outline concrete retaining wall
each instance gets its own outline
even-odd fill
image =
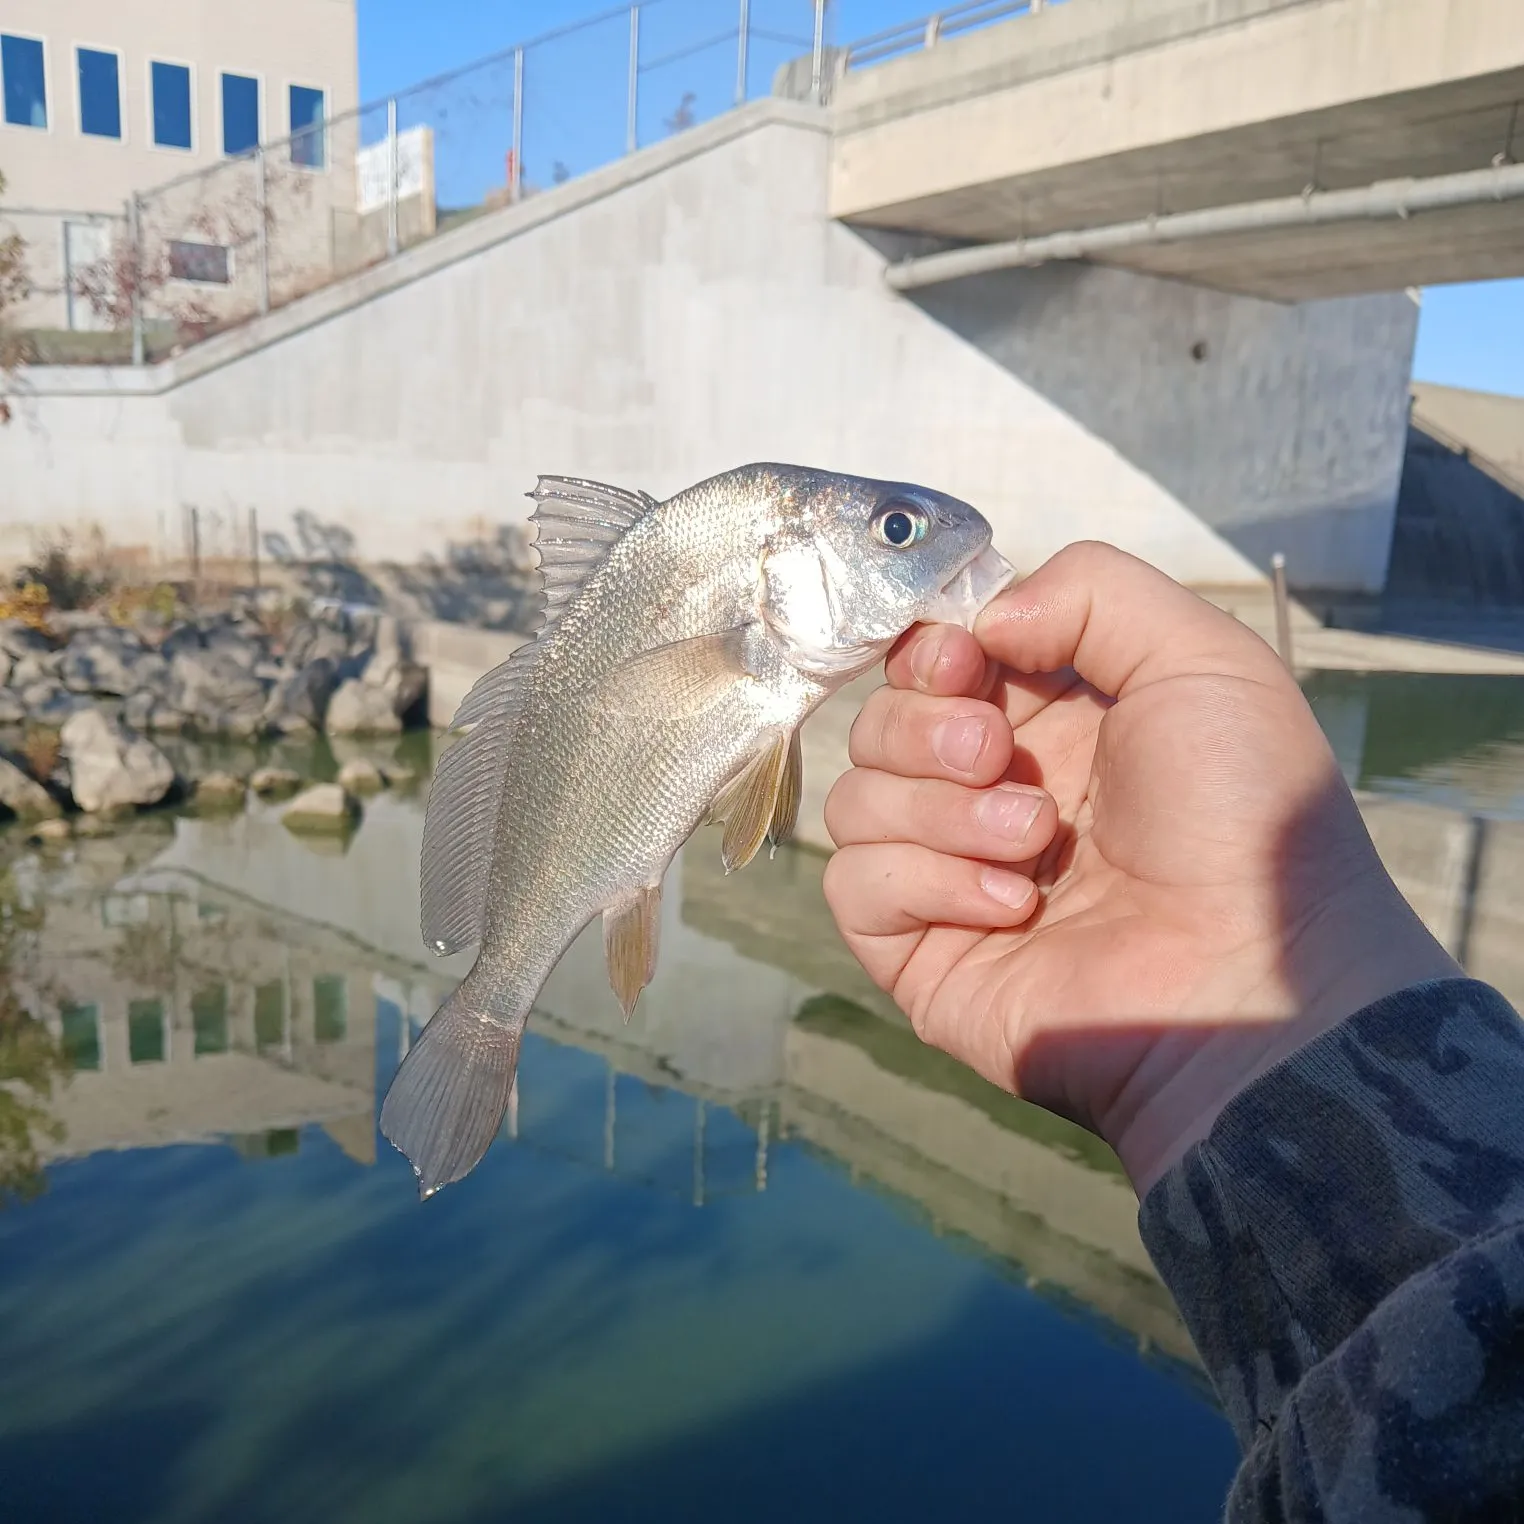
[[[996,285],[965,296],[957,325],[887,290],[881,252],[826,216],[827,117],[795,103],[768,100],[520,205],[485,217],[149,370],[36,368],[22,375],[15,420],[0,432],[0,562],[26,556],[41,530],[100,530],[120,556],[150,561],[181,556],[187,507],[199,507],[203,556],[244,555],[250,508],[273,555],[325,527],[361,561],[421,562],[523,516],[535,473],[565,471],[668,494],[712,472],[762,458],[924,481],[972,500],[993,518],[1003,550],[1028,567],[1071,539],[1096,536],[1124,545],[1190,582],[1252,581],[1257,568],[1204,513],[1207,499],[1220,525],[1244,504],[1285,526],[1262,541],[1285,549],[1305,582],[1379,585],[1401,444],[1390,439],[1380,387],[1404,384],[1410,335],[1399,322],[1263,318],[1263,304],[1212,297],[1215,331],[1231,331],[1201,385],[1181,384],[1200,325],[1166,284],[1129,275],[1070,288]],[[1350,534],[1303,533],[1304,482],[1345,457],[1358,464],[1336,500],[1352,510]],[[1280,468],[1300,451],[1308,466],[1276,491]],[[1113,395],[1138,412],[1129,432],[1119,426]],[[1205,449],[1182,481],[1166,467]],[[1295,407],[1267,406],[1269,395],[1295,394]]]

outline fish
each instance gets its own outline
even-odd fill
[[[662,881],[678,850],[704,822],[723,825],[719,848],[727,874],[791,837],[801,796],[800,725],[831,693],[875,664],[913,623],[949,618],[963,622],[1015,573],[993,547],[991,526],[972,505],[926,487],[765,462],[715,475],[667,499],[579,478],[542,475],[531,493],[543,602],[536,636],[476,682],[458,708],[427,799],[421,859],[420,923],[425,943],[440,956],[476,946],[475,963],[423,1029],[393,1078],[380,1115],[382,1134],[410,1161],[424,1200],[474,1170],[497,1134],[509,1101],[525,1026],[544,983],[573,940],[600,915],[610,983],[627,1022],[656,970]]]

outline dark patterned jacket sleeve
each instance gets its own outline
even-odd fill
[[[1496,991],[1475,981],[1458,979],[1413,987],[1358,1012],[1253,1083],[1227,1106],[1210,1134],[1147,1194],[1140,1217],[1144,1240],[1189,1326],[1246,1455],[1227,1506],[1228,1520],[1524,1520],[1524,1023]]]

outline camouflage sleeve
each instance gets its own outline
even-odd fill
[[[1524,1520],[1524,1023],[1495,990],[1460,978],[1414,987],[1363,1009],[1254,1082],[1225,1108],[1210,1134],[1148,1193],[1139,1216],[1145,1242],[1187,1322],[1246,1455],[1227,1506],[1228,1520]]]

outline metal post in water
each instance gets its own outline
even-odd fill
[[[706,1106],[703,1098],[697,1098],[694,1118],[693,1203],[695,1207],[703,1207],[705,1198],[705,1172],[704,1168],[706,1117]]]
[[[516,203],[520,199],[522,180],[522,144],[524,49],[520,47],[515,50],[514,61],[513,109],[512,126],[512,163],[509,188],[510,200]]]
[[[749,30],[749,0],[740,0],[740,10],[738,28],[737,71],[735,93],[735,102],[737,106],[744,104],[747,97]]]
[[[261,568],[257,508],[250,507],[248,515],[252,584],[257,593],[261,587]]]
[[[812,54],[811,99],[817,104],[821,104],[822,92],[824,41],[824,27],[826,0],[814,0],[814,25]]]
[[[1283,553],[1277,552],[1272,555],[1272,570],[1277,646],[1284,663],[1288,669],[1294,670],[1293,653],[1286,574],[1286,559]]]
[[[399,164],[398,118],[396,97],[390,97],[387,104],[388,176],[387,203],[387,253],[389,258],[396,257],[400,246],[398,196]]]
[[[615,1161],[616,1112],[616,1072],[612,1064],[606,1061],[607,1070],[606,1081],[604,1147],[604,1165],[606,1170],[613,1172]]]
[[[191,553],[191,575],[198,592],[201,576],[201,550],[199,508],[193,505],[190,509]]]
[[[638,144],[637,108],[638,100],[639,48],[639,5],[633,5],[630,9],[630,28],[628,78],[626,152],[635,153]]]
[[[755,1189],[759,1193],[764,1192],[767,1184],[769,1129],[771,1102],[762,1101],[757,1130],[757,1143],[754,1170]]]
[[[132,364],[139,367],[145,364],[145,340],[142,301],[141,211],[139,198],[135,195],[128,199],[128,224],[131,262],[130,311],[132,353]]]
[[[255,150],[257,231],[257,267],[259,294],[259,311],[261,315],[267,314],[270,307],[270,286],[269,273],[267,207],[267,181],[264,149],[261,144]]]

